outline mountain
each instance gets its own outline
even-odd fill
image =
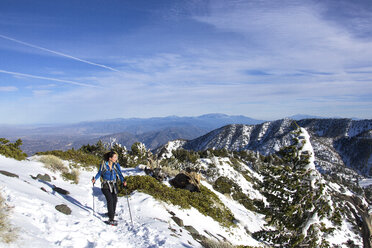
[[[360,212],[344,201],[340,201],[339,197],[360,197],[359,201],[364,207],[366,202],[363,196],[357,194],[342,184],[329,180],[316,170],[315,159],[309,133],[305,128],[292,129],[292,141],[280,157],[264,157],[252,151],[219,153],[187,151],[162,157],[158,168],[167,175],[166,180],[158,181],[143,171],[144,165],[137,164],[135,168],[122,168],[128,184],[124,197],[118,197],[117,214],[118,226],[114,227],[105,225],[106,201],[101,192],[99,182],[95,185],[90,185],[90,179],[96,172],[95,165],[78,165],[75,160],[62,161],[57,165],[58,159],[51,163],[48,156],[34,156],[20,162],[0,155],[0,221],[4,224],[0,231],[0,246],[15,247],[160,247],[168,248],[179,247],[321,247],[362,247],[362,236],[359,224],[366,219],[359,218]],[[174,189],[170,183],[177,173],[188,168],[199,171],[202,178],[200,182],[200,192],[192,192],[182,189]],[[184,142],[170,142],[165,147],[166,152],[181,147]],[[140,154],[127,154],[127,160],[133,160]],[[200,157],[193,162],[189,158],[197,153]],[[276,125],[283,125],[288,120],[283,120]],[[74,172],[74,181],[68,176]],[[4,244],[3,237],[9,242]]]
[[[222,114],[208,114],[195,117],[180,117],[176,116],[145,118],[130,118],[126,119],[122,118],[98,121],[83,122],[74,124],[58,125],[43,125],[21,126],[0,125],[0,136],[11,140],[15,140],[21,138],[23,142],[22,148],[27,154],[31,155],[37,152],[51,150],[64,150],[72,148],[78,148],[82,145],[87,144],[93,144],[101,139],[107,141],[114,138],[124,145],[130,148],[133,143],[138,141],[145,143],[147,147],[154,149],[172,139],[193,139],[219,127],[229,124],[237,123],[242,124],[254,124],[261,123],[262,121],[243,116],[233,116]]]
[[[72,147],[78,148],[87,143],[91,144],[95,144],[98,140],[102,140],[103,142],[108,143],[115,142],[130,149],[133,143],[138,142],[144,143],[148,149],[152,150],[167,143],[167,142],[171,140],[182,139],[193,139],[205,133],[205,130],[195,127],[191,126],[187,128],[175,127],[170,127],[166,128],[156,131],[152,131],[139,134],[135,135],[128,132],[118,133],[99,137],[88,141],[86,139],[82,142],[75,142]]]
[[[172,116],[164,117],[142,118],[123,118],[82,122],[74,124],[39,126],[12,126],[6,125],[0,126],[0,136],[7,137],[10,130],[12,136],[19,134],[23,136],[28,135],[101,135],[101,136],[115,133],[126,132],[134,134],[139,134],[151,131],[155,131],[169,127],[173,127],[186,128],[192,126],[206,131],[210,131],[219,127],[229,124],[256,124],[264,121],[254,119],[240,115],[238,116],[233,116],[222,114],[207,114],[195,117],[184,117]]]
[[[349,119],[305,119],[296,122],[298,125],[305,128],[310,134],[317,162],[316,164],[325,171],[329,172],[337,168],[346,166],[353,169],[366,176],[372,176],[372,141],[371,136],[372,120],[361,120],[357,121]],[[225,149],[232,150],[249,150],[256,151],[264,155],[275,153],[281,148],[289,144],[291,139],[291,132],[295,126],[293,120],[289,119],[278,120],[255,125],[228,125],[212,131],[202,136],[187,142],[183,147],[189,150]]]
[[[297,114],[292,116],[287,117],[287,118],[295,120],[310,119],[327,119],[327,117],[323,117],[311,115],[301,114]]]

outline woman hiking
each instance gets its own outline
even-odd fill
[[[107,203],[108,215],[109,219],[107,223],[111,225],[117,225],[117,221],[114,220],[117,202],[117,196],[118,190],[116,181],[119,177],[122,182],[125,188],[127,184],[122,173],[119,163],[117,163],[118,158],[118,154],[113,151],[104,154],[104,160],[101,165],[99,170],[95,177],[92,178],[93,185],[97,179],[101,177],[101,191],[105,196]]]

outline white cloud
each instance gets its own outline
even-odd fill
[[[47,90],[34,90],[32,91],[34,96],[36,97],[45,96],[51,93],[53,91]]]
[[[101,64],[100,64],[73,56],[63,53],[53,50],[49,49],[33,44],[26,42],[10,37],[0,34],[0,38],[1,38],[15,42],[26,46],[44,51],[60,56],[77,61],[106,69],[113,71],[118,72],[118,70],[114,68]]]
[[[0,73],[9,74],[14,76],[18,78],[30,78],[39,79],[43,80],[60,82],[70,84],[79,86],[92,87],[97,87],[96,85],[88,84],[70,80],[59,79],[57,78],[47,77],[36,75],[29,74],[17,72],[15,72],[4,70],[0,70]]]
[[[366,106],[371,106],[372,87],[369,85],[372,80],[372,43],[370,39],[361,39],[353,35],[348,28],[323,17],[327,10],[323,2],[299,1],[216,1],[209,1],[210,6],[191,18],[196,32],[186,31],[173,39],[173,34],[163,27],[149,25],[144,29],[128,34],[112,34],[107,40],[107,48],[90,49],[106,43],[85,37],[79,44],[88,43],[89,48],[81,49],[79,45],[72,48],[102,58],[96,61],[111,61],[120,72],[104,70],[89,71],[91,77],[84,77],[81,71],[77,77],[74,70],[64,72],[63,76],[76,77],[69,82],[88,82],[101,88],[83,87],[55,87],[52,95],[48,87],[42,88],[43,83],[29,89],[34,91],[34,97],[16,103],[22,110],[22,104],[28,104],[28,109],[51,119],[86,120],[118,117],[180,115],[195,115],[211,112],[222,112],[246,115],[263,119],[279,118],[293,114],[306,112],[325,116],[329,113],[342,116],[343,111],[354,111],[354,116],[367,115]],[[135,47],[146,48],[146,52],[140,53],[129,51],[133,41],[139,42]],[[177,23],[182,31],[182,21],[187,17],[183,13],[177,13]],[[46,69],[52,75],[61,75],[58,67]],[[173,49],[158,51],[158,43],[165,47],[170,43]],[[192,42],[180,42],[184,36],[186,40],[192,36]],[[157,34],[157,29],[165,33],[165,38]],[[13,73],[14,76],[26,77],[26,74]],[[152,41],[150,35],[156,35],[157,42]],[[203,30],[207,35],[199,35]],[[177,51],[173,48],[179,46]]]
[[[342,69],[349,66],[356,65],[367,62],[371,62],[372,52],[371,48],[372,42],[364,39],[359,39],[352,36],[347,29],[323,18],[322,13],[326,10],[326,6],[312,2],[303,2],[283,1],[277,4],[272,1],[234,1],[234,4],[230,5],[225,1],[219,1],[219,5],[214,2],[210,4],[210,11],[207,15],[193,17],[198,21],[212,25],[221,32],[226,32],[227,36],[229,32],[241,35],[245,37],[246,43],[245,50],[257,56],[266,56],[274,59],[278,59],[276,66],[294,68],[304,67],[305,68],[323,68],[329,70],[335,70]]]
[[[0,86],[0,92],[7,92],[18,91],[18,88],[13,86]]]

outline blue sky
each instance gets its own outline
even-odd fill
[[[48,123],[63,123],[114,118],[166,116],[170,115],[193,116],[209,113],[224,113],[234,115],[244,115],[258,119],[273,120],[300,113],[309,115],[372,118],[372,1],[325,0],[321,1],[229,0],[150,1],[100,0],[80,1],[74,0],[56,1],[0,0],[0,123],[17,124]]]

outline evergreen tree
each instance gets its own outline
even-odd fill
[[[129,157],[128,152],[125,146],[121,146],[121,145],[117,143],[113,143],[115,144],[112,144],[111,150],[116,152],[118,155],[118,163],[123,167],[129,167],[128,164],[129,159],[127,158]]]
[[[23,160],[28,156],[21,150],[20,146],[22,145],[22,140],[20,139],[17,140],[13,143],[12,143],[8,140],[4,138],[0,138],[0,154],[5,156],[19,160]]]
[[[101,158],[103,158],[103,156],[108,150],[105,146],[103,142],[100,140],[94,145],[89,145],[91,144],[83,145],[79,150],[81,151],[90,154],[92,154]]]
[[[284,148],[278,153],[282,161],[281,165],[265,164],[262,169],[264,180],[261,186],[262,193],[265,195],[270,205],[267,217],[269,225],[276,227],[276,230],[266,231],[262,231],[254,233],[255,238],[268,242],[275,246],[284,247],[297,247],[301,246],[312,247],[329,247],[328,243],[323,239],[328,230],[322,222],[323,218],[330,217],[335,210],[331,208],[328,197],[325,191],[325,186],[321,179],[320,175],[310,163],[310,156],[309,151],[304,151],[305,140],[299,141],[301,134],[301,128],[293,132],[294,136],[292,145]]]

